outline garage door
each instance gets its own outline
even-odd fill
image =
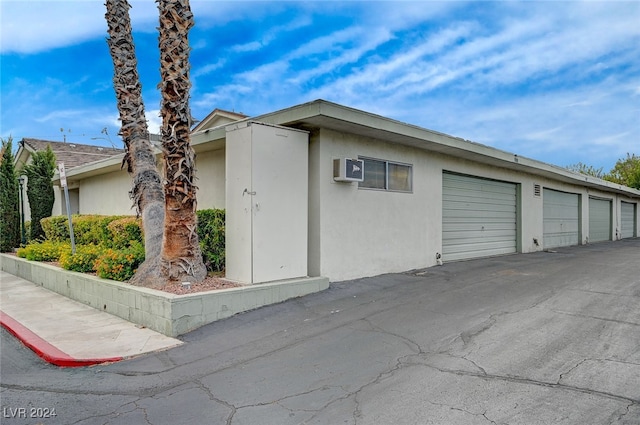
[[[607,200],[589,197],[589,242],[594,242],[607,241],[611,240],[611,201]]]
[[[447,173],[443,173],[443,260],[447,261],[466,259],[512,253],[516,253],[517,225],[517,193],[515,184]]]
[[[621,238],[630,238],[635,236],[637,227],[636,218],[636,204],[625,202],[621,202]]]
[[[543,193],[543,245],[544,249],[566,246],[578,245],[579,241],[579,195],[557,191],[544,188]]]

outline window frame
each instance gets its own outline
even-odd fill
[[[366,164],[366,160],[380,162],[384,163],[384,188],[363,186],[364,180],[358,183],[358,189],[388,192],[407,193],[413,193],[413,164],[400,162],[365,156],[358,156],[358,159],[364,161],[364,177],[366,181],[366,175],[368,168]],[[396,166],[407,167],[409,172],[408,180],[409,188],[408,190],[396,189],[389,189],[389,164]]]

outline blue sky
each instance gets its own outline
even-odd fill
[[[608,170],[628,152],[640,154],[640,1],[564,2],[547,1],[339,2],[228,2],[191,0],[196,25],[190,34],[192,74],[191,108],[193,116],[201,120],[216,107],[254,116],[321,98],[560,166],[581,162]],[[107,29],[103,0],[57,1],[0,0],[1,25],[1,100],[0,137],[28,137],[108,145],[107,137],[120,147],[118,115],[112,83],[113,68],[105,40]],[[147,116],[152,132],[159,127],[157,8],[153,0],[132,1],[131,13]]]

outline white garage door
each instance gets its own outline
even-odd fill
[[[622,201],[621,204],[621,238],[630,238],[635,236],[636,231],[637,227],[636,218],[636,204]]]
[[[517,193],[515,184],[447,173],[443,173],[443,260],[448,261],[481,257],[512,253],[516,253],[517,227]]]
[[[611,240],[611,201],[607,200],[589,197],[589,242],[594,242],[607,241]]]
[[[566,246],[578,245],[579,241],[579,195],[557,191],[544,188],[543,193],[543,245],[544,249]]]

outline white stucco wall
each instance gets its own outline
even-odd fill
[[[97,176],[86,178],[74,183],[70,187],[79,187],[79,210],[81,214],[126,215],[132,215],[136,213],[129,195],[132,185],[131,176],[124,170],[119,170]],[[196,158],[196,165],[198,209],[215,208],[224,208],[225,198],[224,192],[225,170],[225,156],[224,149],[212,151],[200,152]],[[54,207],[54,215],[64,213],[65,209],[63,205],[64,199],[59,188],[56,194],[56,201]]]
[[[518,184],[518,252],[528,253],[543,250],[543,193],[545,188],[580,194],[581,203],[581,244],[587,243],[589,232],[589,196],[611,199],[613,207],[612,230],[613,240],[620,233],[620,201],[639,202],[614,193],[561,182],[533,174],[483,164],[409,147],[323,129],[312,136],[310,150],[310,176],[309,273],[314,276],[318,275],[327,276],[334,281],[435,266],[437,253],[442,253],[442,173],[446,171]],[[337,183],[332,180],[332,162],[333,158],[347,158],[363,156],[413,165],[413,193],[404,193],[359,189],[357,183]],[[534,184],[540,185],[541,196],[534,196]]]
[[[327,276],[333,281],[406,270],[435,264],[436,247],[441,246],[441,209],[439,200],[433,198],[432,185],[424,183],[440,177],[433,170],[434,164],[432,159],[413,148],[392,145],[360,137],[349,136],[328,130],[323,130],[315,136],[311,147],[310,250],[309,274]],[[406,193],[359,189],[357,183],[339,183],[332,180],[332,159],[343,157],[357,157],[358,155],[413,164],[413,193]]]
[[[98,176],[87,178],[78,182],[79,190],[79,209],[81,214],[124,215],[135,215],[135,211],[132,200],[128,197],[132,185],[131,178],[125,170],[120,170]]]
[[[225,209],[225,149],[219,149],[213,151],[199,152],[196,157],[196,185],[199,187],[196,194],[198,203],[198,209],[208,209],[212,208]]]

